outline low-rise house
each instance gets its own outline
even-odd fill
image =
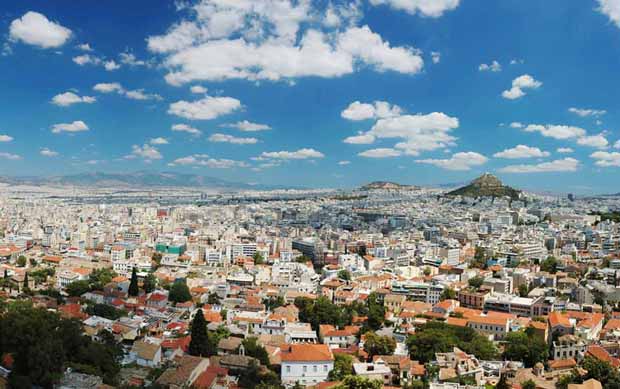
[[[291,344],[282,350],[281,357],[282,364],[281,369],[281,380],[284,385],[291,385],[298,382],[303,385],[314,385],[326,381],[329,373],[333,368],[334,362],[334,358],[332,353],[328,346],[323,344]]]
[[[391,384],[392,376],[392,372],[390,368],[383,360],[379,358],[375,362],[369,363],[353,363],[353,368],[354,374],[372,380],[380,380],[385,385]]]
[[[178,357],[173,360],[173,366],[167,369],[156,381],[157,384],[171,389],[178,389],[191,387],[197,379],[209,366],[209,359],[186,355]]]
[[[137,340],[139,341],[134,342],[133,346],[130,352],[130,357],[140,366],[152,368],[159,366],[162,360],[162,349],[161,345],[154,342],[150,342],[142,340]]]

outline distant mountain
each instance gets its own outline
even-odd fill
[[[415,189],[419,187],[408,185],[402,185],[394,182],[384,181],[375,181],[361,187],[360,190],[368,191],[369,190],[396,190],[411,189]]]
[[[98,187],[112,187],[116,186],[126,188],[169,187],[182,187],[228,189],[267,189],[265,187],[243,183],[229,181],[213,177],[189,174],[170,172],[159,172],[140,171],[129,173],[105,173],[101,172],[83,173],[71,175],[44,177],[0,177],[0,182],[16,185],[48,185],[71,186]]]
[[[495,176],[489,173],[485,173],[471,182],[470,184],[447,193],[446,196],[461,196],[477,198],[478,197],[502,197],[507,196],[514,200],[519,198],[521,191],[517,190],[505,185]]]

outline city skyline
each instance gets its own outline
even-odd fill
[[[614,193],[620,190],[613,182],[620,167],[619,117],[614,103],[620,96],[613,79],[620,64],[620,3],[612,0],[565,2],[509,1],[485,4],[468,0],[417,1],[374,0],[364,1],[245,1],[205,0],[198,2],[112,2],[103,6],[91,1],[78,9],[53,2],[22,1],[3,5],[0,67],[5,99],[0,108],[0,175],[12,176],[72,174],[91,171],[128,172],[143,170],[199,174],[236,182],[313,187],[352,187],[380,179],[427,186],[467,181],[489,170],[514,187],[560,193]]]

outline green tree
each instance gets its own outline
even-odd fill
[[[137,272],[135,267],[133,267],[132,272],[131,278],[128,290],[128,295],[130,296],[134,296],[134,297],[139,295],[139,288],[138,283]]]
[[[68,295],[72,297],[77,297],[89,291],[90,291],[90,286],[88,281],[86,280],[79,280],[71,283],[66,286],[65,290]]]
[[[265,263],[263,256],[258,252],[256,252],[253,256],[253,258],[255,265],[261,265]]]
[[[551,273],[556,273],[558,264],[558,262],[556,258],[552,256],[549,256],[548,258],[543,261],[540,265],[541,272],[542,271],[543,271]]]
[[[468,282],[469,286],[474,289],[478,290],[482,285],[484,282],[484,278],[480,276],[476,276],[474,277],[469,279]]]
[[[587,372],[586,376],[582,377],[584,381],[592,378],[600,381],[604,389],[615,389],[620,388],[620,372],[608,362],[589,356],[587,356],[582,362],[582,366]]]
[[[521,388],[524,389],[536,389],[536,383],[532,380],[531,379],[521,383]]]
[[[191,338],[188,350],[190,355],[197,356],[208,357],[215,354],[214,350],[211,349],[209,341],[209,337],[207,329],[207,324],[202,309],[198,309],[195,313],[191,326],[190,332],[191,334]]]
[[[263,366],[270,366],[269,356],[266,350],[263,346],[258,343],[258,339],[255,337],[249,337],[242,340],[242,345],[245,351],[245,355],[256,358]]]
[[[146,293],[150,293],[156,289],[157,285],[157,280],[155,276],[150,271],[144,279],[143,284],[143,288],[145,292]]]
[[[441,353],[451,351],[455,346],[468,353],[475,355],[478,359],[491,360],[497,356],[497,351],[491,341],[475,332],[473,329],[465,327],[458,327],[435,321],[431,321],[420,327],[415,334],[408,338],[407,343],[410,355],[413,360],[418,360],[424,363],[434,360],[436,353]]]
[[[528,286],[525,284],[520,284],[518,290],[520,298],[521,297],[527,297],[529,290]]]
[[[89,276],[89,282],[92,290],[103,290],[104,286],[112,281],[113,278],[118,275],[110,268],[103,268],[101,269],[97,269],[93,270]]]
[[[262,303],[267,307],[265,308],[271,311],[272,311],[277,308],[285,305],[285,301],[283,297],[281,296],[271,296],[271,297],[263,299]]]
[[[457,298],[457,295],[455,290],[450,288],[444,288],[444,289],[441,294],[440,299],[441,301],[451,299],[453,300]]]
[[[23,291],[26,292],[30,290],[29,284],[28,273],[27,271],[24,276],[23,285]]]
[[[351,279],[351,274],[348,270],[344,269],[338,271],[337,276],[339,279],[346,281],[350,281]]]
[[[396,347],[396,342],[393,337],[385,336],[380,336],[373,332],[367,332],[365,335],[364,349],[368,354],[370,359],[376,355],[392,355]]]
[[[192,299],[192,297],[188,287],[185,281],[180,279],[175,281],[170,287],[169,296],[169,300],[175,303],[180,303],[188,301]]]
[[[385,309],[382,301],[380,301],[379,297],[374,291],[367,297],[368,313],[368,318],[367,325],[371,330],[375,331],[381,328],[385,319]]]
[[[25,267],[27,262],[27,258],[25,256],[21,255],[20,255],[17,260],[17,266],[21,267]]]
[[[506,342],[503,355],[506,360],[523,361],[526,367],[532,367],[538,362],[546,362],[548,358],[548,347],[544,340],[539,336],[535,332],[532,328],[529,328],[524,331],[519,331],[511,332],[506,336],[505,341]]]
[[[508,384],[506,374],[501,374],[501,375],[500,379],[495,387],[495,389],[511,389],[511,385]]]
[[[352,375],[344,378],[340,384],[334,387],[337,389],[381,389],[383,386],[383,382],[379,380],[371,380],[367,378],[359,376]]]
[[[208,304],[213,305],[219,305],[220,303],[220,299],[218,295],[214,292],[210,293],[209,293],[207,301]]]
[[[353,374],[353,357],[347,354],[338,354],[334,354],[334,368],[329,372],[328,377],[328,381],[342,381],[345,377]]]

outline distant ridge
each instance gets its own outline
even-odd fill
[[[500,179],[489,173],[485,173],[471,182],[470,184],[447,193],[446,196],[460,196],[476,198],[481,197],[509,197],[514,200],[518,199],[520,197],[521,191],[504,185]]]
[[[373,190],[397,190],[412,189],[416,189],[419,187],[415,186],[398,184],[398,183],[387,181],[375,181],[361,187],[360,190],[366,190],[364,191]]]
[[[69,186],[98,187],[139,188],[160,187],[175,187],[215,189],[271,189],[275,187],[269,187],[229,181],[213,177],[191,174],[171,172],[160,172],[139,171],[127,173],[110,173],[98,172],[82,173],[71,175],[44,177],[0,177],[0,182],[15,185],[46,185]]]

